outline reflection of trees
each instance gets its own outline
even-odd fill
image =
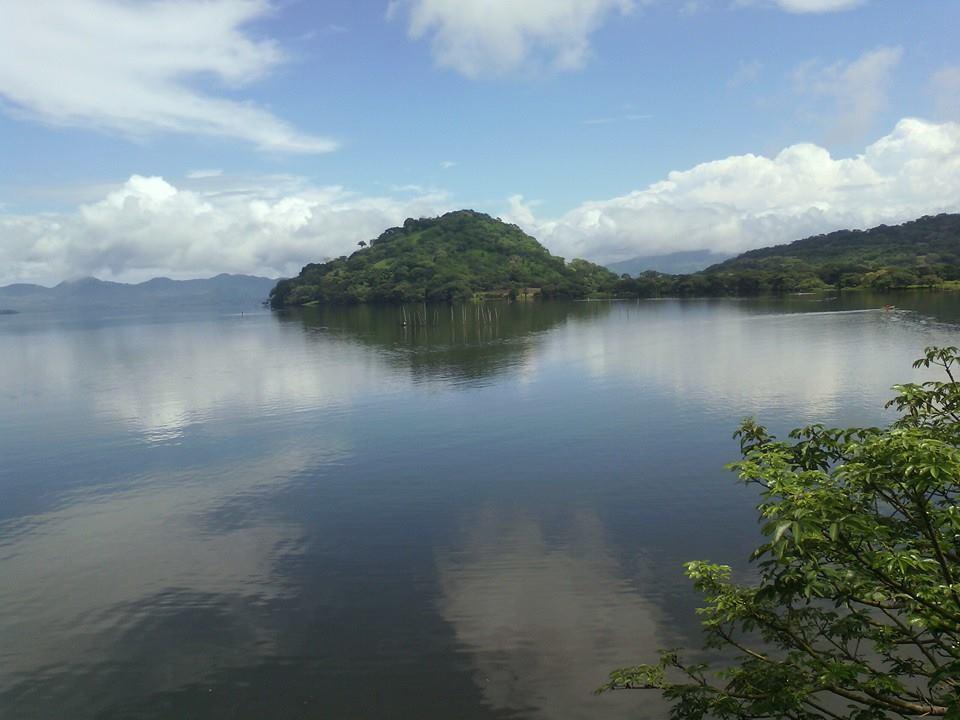
[[[516,367],[528,358],[538,335],[573,319],[584,319],[609,313],[609,303],[535,302],[531,303],[501,303],[423,306],[325,306],[301,309],[277,314],[283,323],[301,324],[305,331],[323,336],[329,333],[337,337],[385,351],[385,357],[394,365],[410,370],[415,378],[461,380],[472,380],[496,375]]]
[[[441,613],[453,628],[459,643],[472,657],[478,684],[487,703],[497,710],[526,710],[530,717],[554,718],[645,717],[635,697],[611,696],[596,698],[590,693],[605,677],[606,668],[617,666],[617,658],[631,658],[662,645],[657,633],[660,612],[621,577],[619,567],[607,549],[597,518],[588,514],[571,518],[568,535],[560,542],[547,538],[540,522],[524,515],[504,516],[487,507],[468,534],[463,551],[445,553],[438,561],[442,588]],[[651,717],[662,716],[663,705],[646,705]]]

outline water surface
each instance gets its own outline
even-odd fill
[[[743,564],[758,538],[751,497],[722,467],[737,456],[731,434],[741,416],[755,415],[779,432],[804,423],[875,424],[891,419],[882,407],[892,383],[923,378],[909,364],[928,343],[959,343],[960,299],[952,294],[897,295],[895,311],[881,309],[890,298],[683,301],[502,305],[481,320],[476,307],[426,309],[427,327],[401,326],[397,309],[319,309],[287,314],[24,315],[0,317],[0,716],[14,718],[662,718],[656,699],[636,693],[591,696],[612,666],[652,659],[658,646],[699,644],[692,594],[680,564],[695,557]]]

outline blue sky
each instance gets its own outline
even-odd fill
[[[847,226],[859,227],[960,208],[960,55],[956,48],[960,3],[946,0],[468,0],[337,1],[191,0],[164,2],[109,0],[0,1],[0,276],[0,281],[53,281],[83,274],[134,281],[160,273],[183,278],[224,271],[287,275],[306,262],[339,254],[406,217],[468,206],[516,221],[559,254],[603,261],[688,249],[736,251]]]

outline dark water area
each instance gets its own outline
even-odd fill
[[[731,435],[742,416],[754,415],[779,433],[806,423],[875,425],[893,418],[883,407],[893,384],[930,376],[909,366],[928,344],[960,344],[960,294],[916,292],[885,296],[854,294],[838,299],[714,300],[488,305],[483,319],[475,306],[420,309],[428,326],[402,326],[397,308],[312,309],[293,313],[99,315],[25,313],[0,319],[0,718],[659,718],[665,712],[654,696],[637,693],[591,695],[612,667],[652,659],[660,646],[699,645],[694,595],[682,573],[682,562],[699,558],[732,563],[742,574],[758,536],[751,493],[722,468],[738,454]]]

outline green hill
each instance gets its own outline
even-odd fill
[[[460,210],[435,218],[406,220],[401,227],[390,228],[352,254],[326,262],[306,265],[297,277],[278,282],[269,297],[274,308],[318,304],[433,302],[471,299],[479,295],[516,295],[528,290],[547,297],[586,297],[610,288],[617,276],[603,268],[580,259],[568,263],[552,254],[518,227],[470,210]]]
[[[642,274],[635,278],[622,279],[615,284],[614,293],[623,296],[738,296],[771,293],[817,291],[832,288],[867,288],[881,290],[911,286],[941,286],[945,281],[960,280],[960,214],[942,214],[923,218],[895,226],[880,226],[866,231],[846,230],[810,237],[787,244],[752,250],[696,273],[685,275]]]
[[[845,278],[847,285],[872,284],[891,274],[904,285],[924,281],[936,283],[943,279],[957,279],[960,268],[960,214],[943,214],[923,218],[895,226],[882,225],[865,231],[847,230],[807,238],[783,245],[753,250],[708,269],[712,273],[753,270],[762,271],[806,271],[814,274],[824,282],[833,285]]]
[[[641,273],[635,277],[618,275],[584,260],[565,261],[553,255],[518,227],[476,212],[463,210],[428,219],[408,219],[403,226],[389,229],[351,255],[304,267],[297,277],[279,282],[270,294],[271,303],[274,308],[312,304],[435,302],[522,294],[529,289],[545,297],[603,297],[734,296],[819,291],[835,288],[866,288],[882,290],[911,286],[937,286],[960,279],[960,213],[929,216],[897,226],[881,226],[865,231],[845,230],[747,252],[692,274]]]

